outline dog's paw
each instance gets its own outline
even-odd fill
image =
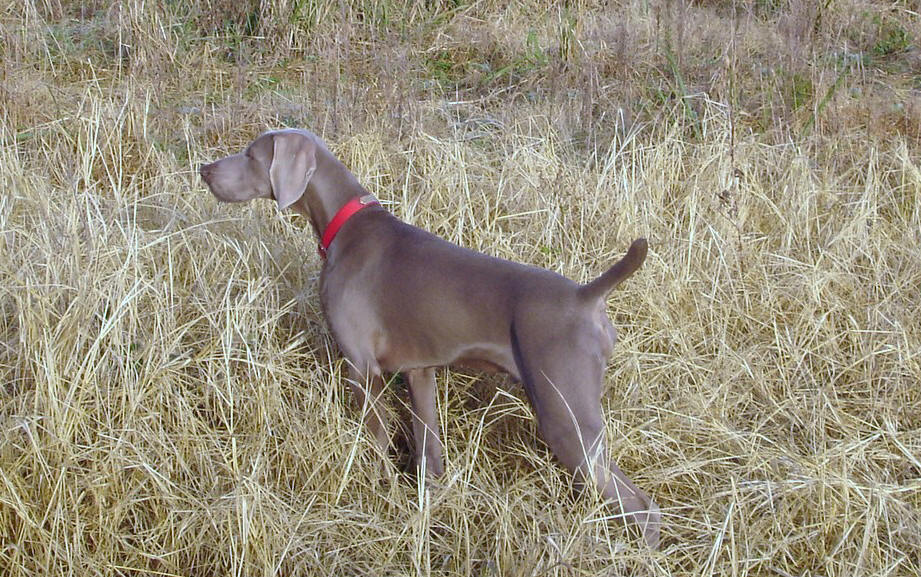
[[[653,550],[659,549],[661,534],[661,513],[658,505],[650,501],[648,509],[645,515],[645,521],[640,524],[644,539],[649,547]]]
[[[370,475],[372,484],[380,487],[392,485],[398,477],[398,470],[392,461],[388,458],[381,457],[376,467],[372,468]]]

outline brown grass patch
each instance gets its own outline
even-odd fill
[[[752,575],[917,575],[921,570],[921,182],[918,140],[918,15],[907,2],[576,2],[553,8],[537,3],[394,2],[19,3],[0,10],[0,559],[0,574],[320,575],[470,574],[474,575],[689,574]],[[606,406],[612,450],[624,469],[662,505],[666,520],[664,549],[651,553],[590,497],[578,497],[535,433],[534,418],[516,387],[501,378],[439,375],[448,473],[435,487],[406,475],[387,485],[375,479],[374,455],[345,393],[341,366],[315,298],[318,263],[308,225],[267,205],[221,206],[203,189],[193,167],[237,148],[265,129],[301,125],[320,133],[374,194],[406,220],[480,251],[553,269],[584,282],[608,267],[637,235],[651,239],[650,259],[609,304],[622,338],[607,374]],[[394,411],[404,410],[405,394],[394,384]]]

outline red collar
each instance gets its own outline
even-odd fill
[[[321,257],[325,260],[327,251],[330,245],[343,225],[356,213],[368,206],[380,204],[374,196],[369,194],[364,196],[352,198],[336,213],[327,226],[322,235],[318,250]]]

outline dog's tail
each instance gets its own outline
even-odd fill
[[[580,294],[587,300],[603,298],[620,283],[630,277],[643,264],[648,248],[648,244],[646,238],[639,238],[634,240],[625,256],[595,280],[580,287]]]

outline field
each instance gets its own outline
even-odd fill
[[[24,0],[0,8],[0,575],[456,575],[493,576],[647,575],[908,576],[921,574],[921,9],[912,0],[627,0],[616,2],[291,0],[101,1]],[[447,473],[432,483],[411,468],[405,384],[392,381],[395,479],[381,478],[377,456],[349,396],[343,364],[325,325],[316,290],[321,263],[309,223],[266,202],[220,206],[200,182],[197,166],[238,150],[265,129],[307,127],[320,135],[386,207],[403,219],[478,251],[551,269],[584,283],[608,268],[639,235],[651,242],[646,264],[607,301],[620,337],[606,374],[604,404],[611,450],[622,467],[664,510],[663,547],[653,552],[592,493],[580,494],[537,436],[536,423],[521,388],[502,376],[442,371],[437,378]]]

